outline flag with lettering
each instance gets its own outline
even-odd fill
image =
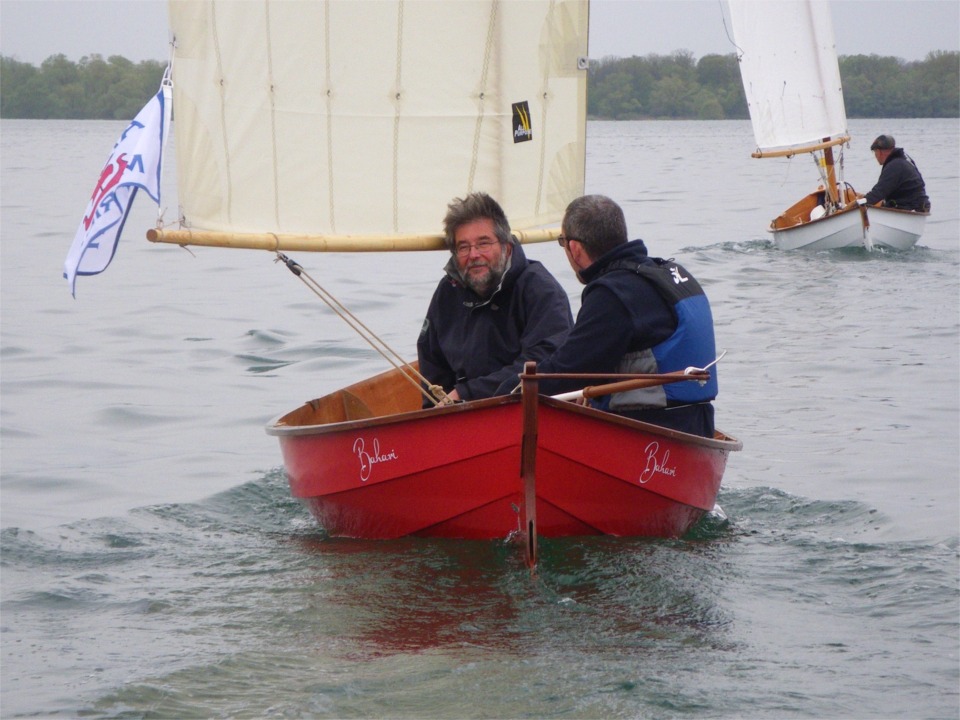
[[[159,205],[163,150],[170,122],[171,96],[169,80],[166,76],[159,91],[123,131],[101,173],[80,223],[64,264],[64,275],[74,296],[76,276],[97,274],[106,269],[113,257],[133,201],[138,191],[142,189]]]

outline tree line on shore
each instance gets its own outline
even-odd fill
[[[61,54],[48,57],[39,67],[5,56],[0,57],[0,117],[34,119],[96,119],[131,120],[159,88],[167,64],[159,61],[143,61],[136,64],[122,56],[112,56],[106,60],[100,55],[85,56],[77,64]]]
[[[588,91],[588,116],[594,119],[744,119],[749,116],[735,55],[710,54],[696,60],[688,50],[671,54],[624,58],[611,57],[590,63]],[[104,119],[129,120],[157,92],[166,65],[158,60],[135,63],[120,56],[90,55],[75,63],[61,54],[48,57],[39,67],[0,55],[0,118],[51,119]],[[898,58],[873,55],[840,56],[839,63],[848,118],[960,118],[960,53],[934,51],[921,61],[907,62]]]
[[[645,57],[607,58],[591,64],[588,94],[588,116],[597,119],[744,119],[749,117],[737,60],[735,54],[703,56],[698,62],[689,51],[679,51],[667,56],[649,55]],[[873,55],[840,56],[839,65],[847,116],[853,118],[960,118],[960,52],[930,52],[923,61],[906,62],[898,58]]]

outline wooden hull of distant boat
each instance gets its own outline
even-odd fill
[[[292,494],[303,501],[329,536],[387,539],[411,535],[471,539],[505,538],[522,529],[521,512],[524,496],[521,471],[523,412],[519,394],[421,411],[418,391],[393,370],[304,405],[272,422],[266,430],[279,439]],[[606,534],[621,536],[679,537],[714,507],[729,452],[741,449],[740,441],[719,433],[711,440],[669,430],[539,395],[536,470],[537,534],[549,537]]]
[[[866,206],[866,211],[870,241],[874,247],[903,251],[911,249],[917,242],[922,235],[929,213],[925,213],[886,207]]]

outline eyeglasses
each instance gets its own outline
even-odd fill
[[[489,253],[495,245],[499,245],[498,241],[492,240],[480,240],[476,244],[462,243],[456,245],[454,252],[459,258],[467,257],[474,248],[479,253],[485,255]]]
[[[566,248],[569,241],[574,241],[581,242],[577,238],[567,237],[561,233],[557,238],[558,243],[561,247]]]

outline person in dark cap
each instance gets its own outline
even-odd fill
[[[866,203],[872,205],[882,204],[888,207],[925,212],[929,212],[931,205],[925,190],[925,183],[915,163],[901,148],[897,148],[893,136],[884,134],[877,137],[870,147],[882,169],[877,183],[865,196]]]

